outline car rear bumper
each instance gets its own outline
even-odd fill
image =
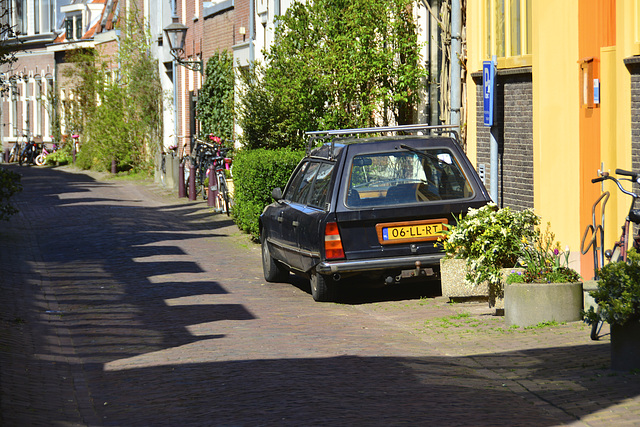
[[[316,267],[316,271],[320,274],[350,273],[380,270],[398,269],[402,270],[416,268],[418,265],[423,268],[438,265],[440,260],[444,257],[445,253],[436,253],[438,254],[415,255],[403,257],[383,258],[360,260],[327,261],[319,263]]]

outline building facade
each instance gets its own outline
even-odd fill
[[[564,2],[523,0],[483,0],[467,4],[467,64],[469,88],[467,92],[469,155],[485,173],[487,187],[498,181],[498,205],[535,209],[545,223],[549,220],[558,240],[572,250],[572,260],[586,278],[592,277],[592,258],[588,255],[579,257],[581,239],[586,226],[592,222],[591,207],[603,189],[611,191],[606,213],[606,247],[611,247],[629,208],[630,198],[623,195],[608,182],[603,186],[590,183],[602,171],[614,172],[616,168],[638,170],[640,134],[639,115],[640,0],[568,0]],[[495,55],[497,62],[495,97],[495,122],[493,127],[484,125],[483,63]],[[499,156],[497,165],[490,164],[491,133],[497,142]]]

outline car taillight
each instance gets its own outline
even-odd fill
[[[326,224],[325,231],[325,251],[326,259],[335,259],[344,258],[344,252],[338,227],[337,223],[331,222]]]

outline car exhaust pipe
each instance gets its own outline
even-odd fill
[[[336,282],[341,280],[341,275],[339,273],[335,273],[333,276],[333,280],[336,281]]]

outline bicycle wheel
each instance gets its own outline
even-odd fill
[[[45,155],[42,153],[35,157],[35,163],[37,166],[41,166],[45,164],[46,160],[46,155]]]
[[[223,208],[227,216],[231,215],[230,214],[229,209],[229,196],[228,191],[225,180],[224,179],[219,177],[219,193],[222,199],[223,203]]]
[[[604,323],[600,320],[595,322],[591,325],[590,339],[595,341],[599,339],[599,333]],[[596,313],[599,317],[601,311],[599,306],[597,310],[596,309]]]

